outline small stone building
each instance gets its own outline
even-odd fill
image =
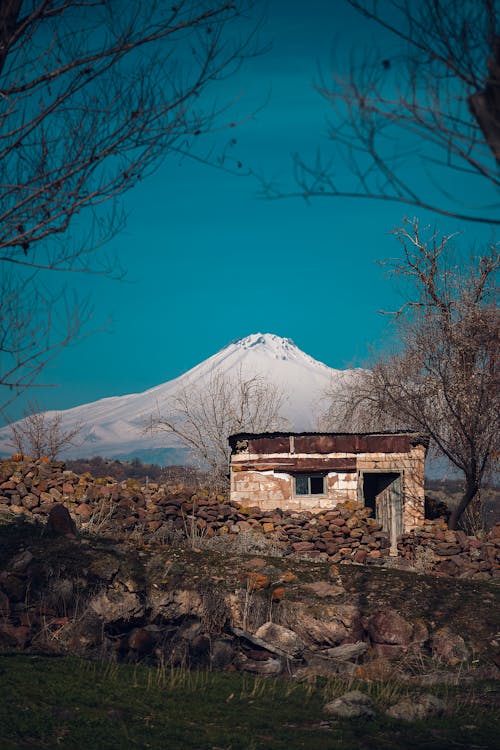
[[[420,525],[424,518],[424,467],[429,437],[409,432],[347,433],[242,433],[230,436],[230,484],[231,500],[243,506],[257,506],[264,510],[279,508],[300,511],[320,512],[346,501],[356,501],[370,507],[393,541],[400,534]]]

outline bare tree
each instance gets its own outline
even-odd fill
[[[68,430],[63,430],[63,415],[59,413],[50,414],[42,412],[37,404],[30,404],[29,409],[24,412],[24,418],[15,423],[10,425],[11,445],[19,454],[29,456],[35,460],[46,457],[53,461],[57,459],[63,449],[80,444],[80,438],[84,425],[80,421]]]
[[[227,437],[238,432],[256,432],[271,431],[286,427],[287,421],[280,413],[287,399],[283,391],[260,374],[247,374],[240,368],[234,376],[216,370],[207,382],[187,387],[180,391],[171,402],[159,407],[158,414],[152,416],[149,429],[173,433],[189,448],[193,456],[202,468],[208,468],[214,485],[224,485],[228,470],[230,450]]]
[[[483,483],[498,461],[500,437],[499,343],[500,317],[494,280],[500,265],[499,246],[492,245],[487,252],[459,263],[450,250],[450,237],[427,236],[420,230],[417,220],[406,224],[395,232],[404,250],[403,260],[390,264],[391,271],[403,283],[408,300],[394,315],[396,338],[393,349],[376,358],[371,369],[360,374],[344,404],[344,419],[347,424],[356,428],[371,423],[372,429],[391,428],[410,428],[424,431],[430,435],[434,449],[462,473],[464,480],[463,494],[450,519],[450,528],[456,528],[464,511],[476,497]]]
[[[206,87],[236,70],[242,59],[255,51],[253,31],[244,36],[238,33],[238,18],[249,11],[254,0],[182,0],[172,4],[156,0],[138,3],[122,0],[4,0],[0,5],[0,269],[13,268],[4,284],[1,319],[20,320],[23,328],[31,330],[32,318],[43,328],[50,325],[58,293],[36,305],[33,300],[41,283],[40,273],[48,271],[95,272],[121,277],[120,261],[94,253],[124,225],[117,199],[156,168],[167,154],[191,154],[200,137],[214,128],[233,127],[224,108],[203,97]],[[28,387],[50,357],[80,332],[83,317],[74,305],[67,312],[64,331],[39,347],[34,337],[29,351],[26,337],[16,342],[12,338],[1,352],[3,360],[0,382],[14,394]],[[17,292],[22,285],[28,293],[22,299]]]
[[[335,151],[327,156],[321,151],[315,162],[309,162],[297,155],[294,160],[295,176],[299,191],[292,194],[306,197],[334,197],[367,198],[415,206],[469,221],[499,224],[500,150],[500,9],[497,0],[419,0],[346,0],[350,5],[366,18],[372,20],[389,39],[382,51],[354,49],[346,72],[333,72],[331,77],[324,76],[316,88],[334,110],[327,134]],[[265,184],[265,193],[273,199],[291,195],[270,184]],[[460,198],[460,188],[465,179],[470,187],[466,198]],[[477,205],[473,204],[478,190],[486,193],[486,197]]]

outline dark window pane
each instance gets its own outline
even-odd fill
[[[309,481],[308,483],[309,477],[306,475],[297,475],[295,478],[295,487],[297,495],[305,495],[309,494]]]
[[[310,494],[324,494],[324,478],[321,476],[310,476]]]

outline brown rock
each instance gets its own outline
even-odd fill
[[[263,641],[293,657],[299,654],[304,648],[304,643],[297,633],[276,623],[270,622],[266,622],[256,630],[255,636]]]
[[[247,575],[246,579],[248,588],[250,592],[254,591],[268,588],[270,584],[270,580],[268,576],[254,571],[250,571]]]
[[[410,643],[413,630],[413,626],[394,610],[389,609],[377,613],[369,619],[367,630],[373,642],[379,644],[402,645],[406,646]]]
[[[340,585],[333,584],[327,581],[317,581],[310,583],[304,584],[304,588],[308,589],[321,598],[336,596],[345,592],[345,589]]]
[[[312,550],[314,550],[315,546],[313,542],[307,541],[299,541],[301,542],[296,542],[292,544],[292,547],[295,552],[304,552]]]
[[[142,655],[148,654],[153,650],[155,643],[152,633],[148,630],[144,628],[136,628],[129,635],[127,641],[128,648],[133,650]]]
[[[22,506],[28,510],[32,510],[39,505],[40,499],[35,495],[31,493],[27,493],[22,499]]]
[[[60,535],[71,537],[76,536],[76,526],[66,507],[60,504],[56,504],[52,508],[49,514],[46,525],[47,531]]]
[[[93,509],[86,503],[82,503],[76,507],[75,514],[80,516],[83,520],[87,520],[91,517],[93,513]]]
[[[285,588],[281,587],[276,587],[272,592],[272,593],[271,597],[273,601],[280,601],[285,597],[286,593],[286,592]]]
[[[469,659],[469,650],[466,645],[464,639],[459,635],[454,633],[447,627],[442,627],[433,634],[431,641],[431,646],[432,656],[437,659],[445,662],[452,666]]]

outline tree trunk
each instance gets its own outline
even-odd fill
[[[11,40],[16,27],[21,7],[22,0],[5,0],[5,2],[0,2],[0,73],[2,70],[9,52]]]
[[[474,499],[479,491],[480,487],[477,481],[466,478],[466,481],[464,493],[460,501],[454,510],[452,512],[448,524],[449,529],[456,530],[458,527],[459,522],[465,510]]]

